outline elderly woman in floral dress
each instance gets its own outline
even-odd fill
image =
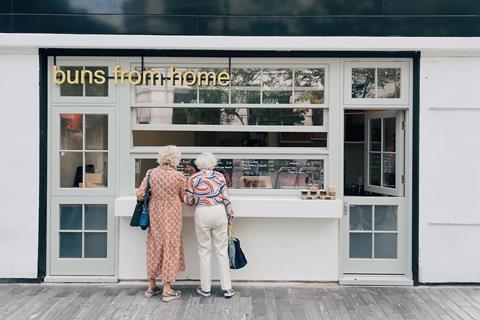
[[[148,174],[150,174],[150,188],[151,194],[149,204],[150,223],[147,235],[147,269],[149,285],[145,293],[145,297],[151,297],[162,292],[156,285],[156,278],[160,277],[163,282],[162,300],[166,302],[180,298],[182,292],[172,290],[171,283],[175,281],[177,274],[185,270],[184,254],[181,236],[182,226],[182,205],[186,182],[183,173],[176,170],[181,158],[181,154],[177,146],[166,146],[159,154],[158,160],[159,166],[150,170],[144,178],[137,192],[137,199],[144,200]]]

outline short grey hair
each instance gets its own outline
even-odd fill
[[[157,162],[161,165],[170,165],[176,167],[180,163],[181,157],[181,153],[179,148],[173,145],[169,145],[164,147],[163,147],[158,154],[158,157]]]
[[[213,154],[209,152],[206,152],[201,154],[196,158],[195,163],[198,169],[202,170],[203,169],[211,170],[215,168],[217,164],[217,159]]]

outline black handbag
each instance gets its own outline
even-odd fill
[[[229,225],[228,228],[228,253],[230,265],[231,270],[232,269],[240,269],[242,268],[248,263],[246,258],[240,246],[240,240],[237,238],[233,237],[233,229],[231,225]]]
[[[138,200],[136,205],[130,222],[130,226],[135,227],[139,227],[143,230],[147,230],[149,223],[149,216],[148,207],[150,196],[150,170],[147,174],[147,181],[144,198],[143,200]]]

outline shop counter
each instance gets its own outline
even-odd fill
[[[343,210],[342,200],[338,199],[334,200],[305,200],[295,197],[264,197],[242,196],[232,196],[231,199],[235,213],[235,217],[256,218],[254,217],[263,218],[326,218],[330,219],[335,218],[341,218]],[[115,216],[124,217],[130,217],[136,204],[136,197],[120,197],[115,200]],[[192,217],[194,212],[194,207],[184,206],[183,215],[187,217]]]

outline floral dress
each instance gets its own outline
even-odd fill
[[[161,277],[164,282],[173,282],[176,278],[177,274],[185,270],[185,263],[183,246],[181,237],[182,225],[182,204],[184,196],[186,183],[184,175],[173,167],[166,165],[161,165],[150,171],[150,185],[151,195],[149,203],[149,213],[150,223],[147,234],[147,272],[149,280]],[[144,198],[147,178],[145,176],[137,192],[137,198],[141,200]]]

